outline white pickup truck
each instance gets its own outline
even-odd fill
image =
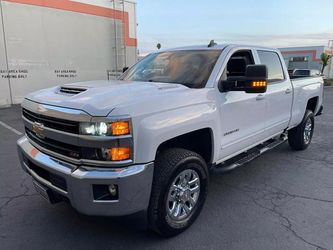
[[[323,81],[321,77],[309,77],[290,80],[283,58],[278,50],[269,48],[237,45],[217,45],[213,46],[195,46],[166,50],[150,54],[132,67],[126,70],[119,80],[83,82],[58,86],[33,93],[27,96],[22,104],[23,119],[26,135],[18,141],[18,151],[23,169],[31,175],[37,191],[52,203],[66,199],[79,212],[90,215],[118,216],[146,210],[150,229],[164,236],[176,235],[190,226],[201,212],[208,192],[209,173],[227,171],[239,166],[287,140],[293,150],[303,150],[309,146],[313,133],[315,115],[322,113]]]

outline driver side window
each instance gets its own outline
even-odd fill
[[[242,50],[234,53],[230,58],[227,64],[227,66],[222,75],[222,79],[220,80],[232,80],[236,78],[240,78],[245,76],[246,71],[246,67],[249,65],[253,65],[254,61],[252,53],[250,50]]]

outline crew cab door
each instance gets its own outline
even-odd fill
[[[264,95],[267,103],[266,126],[266,136],[272,136],[278,134],[284,131],[288,126],[290,119],[291,115],[292,99],[293,99],[292,92],[293,90],[290,79],[285,75],[285,71],[281,60],[281,56],[275,51],[265,50],[257,50],[258,57],[261,64],[267,65],[268,75],[268,84],[266,93]]]
[[[237,92],[233,91],[218,93],[217,99],[219,104],[221,137],[221,148],[219,156],[220,160],[224,160],[227,156],[229,158],[265,139],[266,104],[266,100],[263,94],[246,93],[241,91]],[[230,53],[230,56],[226,58],[227,64],[223,70],[222,76],[220,80],[227,80],[232,77],[245,76],[246,66],[256,63],[252,50],[239,50]]]

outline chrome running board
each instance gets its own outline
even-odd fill
[[[286,134],[282,134],[281,136],[274,138],[270,139],[264,143],[260,144],[253,148],[232,158],[214,166],[210,169],[211,173],[223,173],[228,172],[245,164],[256,158],[267,151],[272,149],[276,147],[285,142],[288,138]]]

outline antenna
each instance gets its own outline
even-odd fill
[[[214,42],[216,41],[213,40],[212,39],[208,45],[208,47],[212,47],[218,44]]]

